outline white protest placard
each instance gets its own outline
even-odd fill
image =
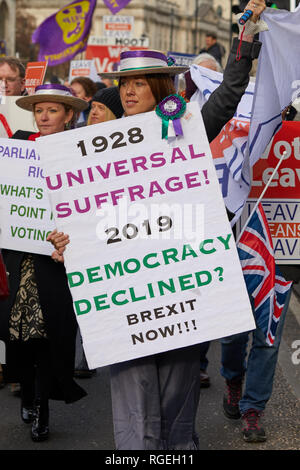
[[[134,16],[114,15],[104,15],[102,19],[103,19],[103,35],[109,37],[129,38],[133,36],[134,22]]]
[[[77,78],[78,77],[87,77],[96,82],[100,81],[95,64],[94,58],[90,60],[74,60],[70,62],[69,77],[69,83],[71,83],[73,79]]]
[[[1,96],[0,115],[0,137],[10,137],[18,130],[25,130],[29,131],[38,132],[34,124],[34,119],[32,113],[22,109],[15,104],[16,100],[21,97],[15,96]]]
[[[50,255],[53,251],[53,246],[46,241],[47,235],[55,228],[40,161],[40,157],[37,151],[35,142],[24,140],[0,138],[0,247],[20,251]]]
[[[88,42],[88,46],[122,46],[135,47],[148,48],[150,44],[149,37],[132,38],[134,37],[126,38],[113,37],[99,36],[89,36]]]
[[[255,325],[232,232],[227,217],[200,111],[197,103],[190,103],[182,119],[183,137],[162,140],[162,123],[155,111],[41,138],[37,142],[42,158],[57,228],[71,237],[64,255],[69,284],[89,366],[93,368],[186,346],[253,329]]]

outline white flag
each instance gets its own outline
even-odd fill
[[[250,121],[255,82],[251,81],[248,86],[237,108],[235,115],[223,128],[219,134],[210,145],[225,204],[228,210],[236,215],[231,223],[234,224],[240,216],[249,192],[251,183],[250,170],[249,164],[246,164],[248,135],[250,126]],[[191,76],[198,89],[192,97],[190,101],[197,101],[201,109],[213,91],[220,85],[223,80],[223,74],[200,66],[191,65]]]
[[[282,121],[281,112],[300,95],[300,6],[293,12],[268,8],[263,15],[263,19],[267,22],[269,30],[260,34],[262,44],[255,84],[250,82],[233,118],[222,130],[215,140],[210,144],[226,207],[235,214],[232,225],[237,221],[241,214],[250,189],[251,179],[251,168],[262,156],[275,133],[280,129]],[[223,80],[222,74],[199,66],[191,65],[191,76],[198,89],[191,99],[198,102],[201,108],[211,94]]]
[[[262,16],[268,25],[269,31],[259,34],[262,42],[262,48],[260,53],[255,88],[249,137],[249,143],[250,165],[253,166],[261,157],[274,134],[280,129],[282,121],[281,114],[283,110],[300,96],[300,7],[294,12],[269,8]]]

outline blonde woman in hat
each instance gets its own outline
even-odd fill
[[[69,404],[85,396],[86,392],[73,381],[75,343],[77,324],[69,291],[64,266],[53,261],[50,256],[9,250],[3,250],[2,252],[9,275],[10,295],[6,301],[0,303],[0,338],[6,342],[7,362],[5,374],[7,382],[19,382],[21,386],[21,417],[24,423],[32,423],[31,434],[32,440],[39,441],[47,439],[49,435],[49,398],[63,400]],[[38,129],[37,133],[18,131],[12,138],[34,140],[38,137],[60,132],[70,127],[76,113],[85,109],[88,104],[84,101],[74,97],[69,89],[61,85],[50,84],[37,87],[34,95],[23,97],[17,100],[17,105],[26,110],[32,111]]]
[[[200,357],[199,344],[181,349],[177,349],[159,354],[111,365],[111,387],[115,442],[117,450],[158,450],[162,449],[177,450],[198,449],[198,439],[195,428],[195,423],[200,391]],[[175,91],[173,79],[173,75],[187,71],[184,67],[169,66],[166,56],[158,51],[143,50],[121,52],[119,72],[100,75],[112,78],[119,78],[120,95],[125,117],[154,110],[157,104]],[[261,45],[253,40],[253,36],[260,28],[259,14],[265,9],[265,2],[262,0],[250,1],[246,8],[254,12],[249,29],[244,31],[244,40],[235,39],[224,75],[224,80],[201,110],[209,142],[215,138],[227,121],[231,119],[247,86],[253,59],[257,57]],[[57,251],[52,254],[59,260],[63,261],[63,252],[69,242],[68,235],[58,235],[52,240]]]

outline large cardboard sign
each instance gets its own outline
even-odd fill
[[[281,130],[277,132],[259,161],[253,166],[252,183],[252,188],[244,211],[239,225],[240,229],[243,227],[257,200],[267,183],[284,151],[286,151],[286,155],[278,171],[272,181],[263,199],[263,206],[269,225],[273,241],[275,257],[277,264],[299,264],[300,260],[300,123],[296,121],[284,121]]]
[[[70,65],[69,74],[69,83],[71,83],[73,79],[77,78],[78,77],[87,77],[96,82],[100,81],[95,64],[94,60],[93,59],[91,60],[77,60],[71,61]]]
[[[139,49],[144,48],[148,48],[150,42],[148,37],[132,38],[120,38],[116,37],[96,36],[89,36],[88,46],[115,46],[138,47]]]
[[[183,137],[162,139],[162,123],[155,111],[38,139],[37,143],[42,159],[57,229],[70,235],[70,242],[65,253],[65,263],[69,284],[89,366],[93,368],[144,356],[254,329],[255,325],[233,236],[227,217],[200,111],[197,103],[190,103],[182,120]]]
[[[112,15],[103,15],[103,35],[107,37],[132,38],[134,27],[134,16],[124,16],[120,15],[116,16]]]
[[[20,251],[50,255],[53,251],[53,246],[46,240],[47,236],[54,228],[54,222],[46,189],[39,155],[37,151],[35,142],[12,139],[6,139],[0,138],[0,247]]]

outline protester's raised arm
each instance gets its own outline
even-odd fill
[[[240,32],[239,33],[239,39],[249,42],[253,42],[254,38],[254,35],[258,33],[268,29],[266,23],[260,20],[260,16],[266,8],[265,0],[251,0],[246,6],[244,12],[248,10],[252,11],[253,13],[249,20],[243,26],[238,23]],[[235,17],[239,20],[243,13],[242,13],[238,15]]]
[[[235,37],[224,73],[222,82],[218,88],[213,92],[208,100],[203,106],[201,111],[209,143],[217,136],[227,122],[231,120],[244,93],[248,85],[252,66],[252,62],[254,58],[258,57],[261,45],[259,41],[249,42],[241,41]]]
[[[202,108],[202,114],[209,141],[210,142],[217,136],[225,124],[233,117],[239,103],[248,85],[252,66],[253,59],[257,58],[262,44],[254,39],[253,35],[259,30],[264,30],[268,28],[264,25],[260,25],[259,17],[265,8],[265,4],[264,0],[257,0],[248,2],[246,9],[251,9],[254,13],[250,20],[246,24],[245,29],[243,28],[239,38],[235,38],[229,55],[227,64],[224,72],[223,81],[219,87],[212,93],[209,99]],[[247,34],[250,30],[251,34]]]
[[[259,41],[254,40],[254,36],[257,32],[268,30],[267,25],[259,19],[261,14],[266,7],[264,0],[257,0],[248,2],[245,10],[248,9],[253,11],[252,19],[247,22],[245,28],[240,26],[240,33],[239,38],[234,39],[225,70],[222,83],[211,95],[209,99],[202,109],[202,114],[209,141],[210,142],[217,136],[225,124],[233,117],[239,103],[249,83],[249,76],[252,66],[252,61],[258,57],[261,46]],[[186,86],[186,96],[189,100],[197,90],[197,86],[192,80],[190,70],[185,74]]]

